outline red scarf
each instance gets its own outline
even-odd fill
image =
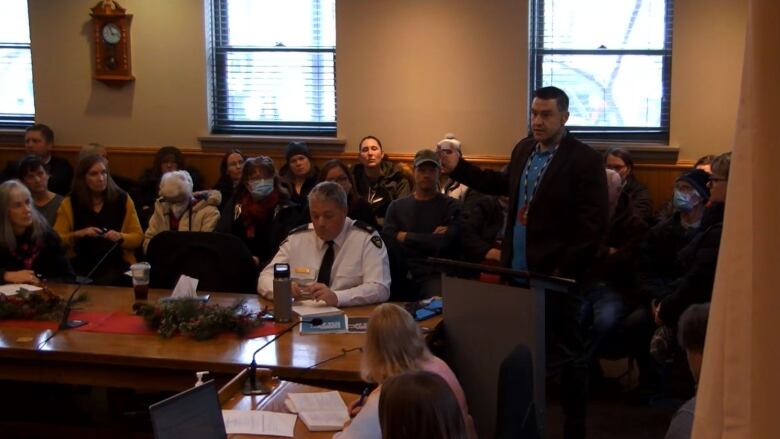
[[[245,228],[245,233],[247,238],[254,238],[255,234],[255,228],[258,223],[265,222],[273,218],[275,208],[279,198],[278,193],[275,189],[271,194],[262,200],[256,201],[252,198],[251,193],[245,192],[240,199],[241,213],[241,220]]]

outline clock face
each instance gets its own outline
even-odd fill
[[[114,23],[107,23],[102,29],[102,36],[105,42],[109,44],[117,44],[121,39],[121,31],[119,27]]]

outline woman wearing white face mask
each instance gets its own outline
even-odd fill
[[[244,164],[241,178],[231,199],[225,203],[216,231],[236,235],[245,242],[257,264],[261,267],[273,257],[290,229],[305,222],[300,206],[291,201],[290,193],[281,182],[278,177],[272,160],[267,155],[248,159]]]
[[[167,230],[201,232],[210,232],[214,230],[220,218],[218,207],[221,201],[221,194],[218,190],[204,191],[193,194],[193,181],[188,171],[172,171],[164,174],[161,179],[158,198],[155,203],[154,213],[150,219],[143,244],[145,252],[151,239],[159,233]]]

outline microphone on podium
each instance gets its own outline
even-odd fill
[[[244,386],[243,393],[245,395],[261,395],[271,393],[272,389],[262,384],[257,382],[256,375],[257,368],[256,355],[258,353],[285,334],[290,332],[296,327],[304,323],[310,324],[313,326],[318,326],[322,325],[323,321],[321,318],[314,318],[310,320],[304,320],[302,319],[290,325],[286,328],[278,333],[270,340],[257,349],[252,356],[252,361],[249,367],[249,376]]]

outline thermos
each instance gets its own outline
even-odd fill
[[[279,263],[274,266],[273,296],[274,308],[274,317],[276,322],[285,323],[290,321],[292,316],[292,287],[289,264],[283,263]]]

